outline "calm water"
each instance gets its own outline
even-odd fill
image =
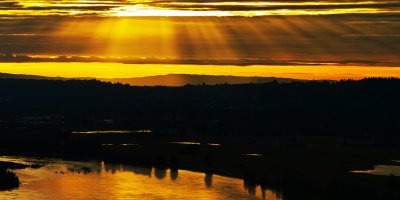
[[[400,166],[398,165],[378,165],[374,166],[374,169],[370,170],[355,170],[350,172],[357,173],[361,173],[377,175],[390,176],[388,175],[400,176]]]
[[[205,199],[209,200],[224,199],[259,199],[278,200],[283,199],[276,192],[259,187],[249,187],[243,184],[243,180],[209,174],[200,173],[181,170],[175,172],[168,170],[162,170],[129,166],[130,165],[109,165],[103,162],[79,162],[48,159],[38,159],[15,157],[0,157],[0,160],[31,164],[44,164],[44,166],[38,169],[33,169],[29,168],[15,171],[18,175],[22,183],[19,189],[0,192],[0,199],[41,199],[39,200],[54,199]]]

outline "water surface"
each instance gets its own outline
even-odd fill
[[[87,162],[66,161],[54,159],[39,159],[20,157],[0,157],[1,161],[10,161],[28,164],[43,164],[44,166],[38,169],[33,169],[29,168],[15,171],[19,177],[22,183],[19,189],[0,192],[0,199],[38,199],[42,200],[65,199],[208,199],[212,200],[223,199],[259,199],[278,200],[282,199],[279,194],[269,189],[246,185],[244,184],[243,180],[210,174],[201,173],[182,170],[176,171],[166,170],[151,168],[144,168],[127,165],[113,165],[102,162],[93,161]]]
[[[374,169],[370,170],[355,170],[350,172],[356,173],[360,173],[376,175],[391,176],[389,175],[400,176],[400,166],[396,165],[378,165],[374,166]]]

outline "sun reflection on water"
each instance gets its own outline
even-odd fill
[[[269,199],[276,200],[281,199],[280,194],[265,188],[258,186],[244,185],[242,180],[215,175],[181,170],[169,170],[163,169],[135,167],[127,165],[109,165],[103,162],[78,162],[55,160],[37,160],[34,162],[43,162],[45,166],[38,169],[31,169],[15,170],[22,182],[20,189],[4,192],[0,192],[0,199],[4,198],[33,199],[129,199],[216,199]],[[1,157],[0,160],[19,160],[24,158],[7,158]]]

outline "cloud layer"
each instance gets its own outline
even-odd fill
[[[225,64],[247,65],[252,64],[323,64],[329,63],[348,64],[400,66],[400,8],[400,1],[356,1],[352,0],[338,1],[333,0],[315,1],[276,1],[187,0],[109,0],[105,1],[95,0],[78,1],[74,0],[6,0],[0,2],[0,55],[1,62],[73,62],[103,62],[144,63]],[[3,56],[9,54],[26,56],[12,57]],[[258,17],[236,17],[238,16],[260,16]]]

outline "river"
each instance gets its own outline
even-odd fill
[[[11,157],[1,156],[0,161],[9,161],[26,164],[40,164],[44,166],[38,169],[28,168],[13,171],[19,176],[21,183],[20,188],[8,191],[0,191],[0,199],[44,200],[83,199],[157,199],[205,199],[209,200],[230,199],[253,199],[282,200],[281,195],[267,188],[261,188],[261,186],[250,186],[246,184],[240,179],[183,170],[174,171],[151,168],[145,168],[128,165],[122,165],[108,164],[101,161],[69,161],[57,159],[42,159],[22,157]]]

